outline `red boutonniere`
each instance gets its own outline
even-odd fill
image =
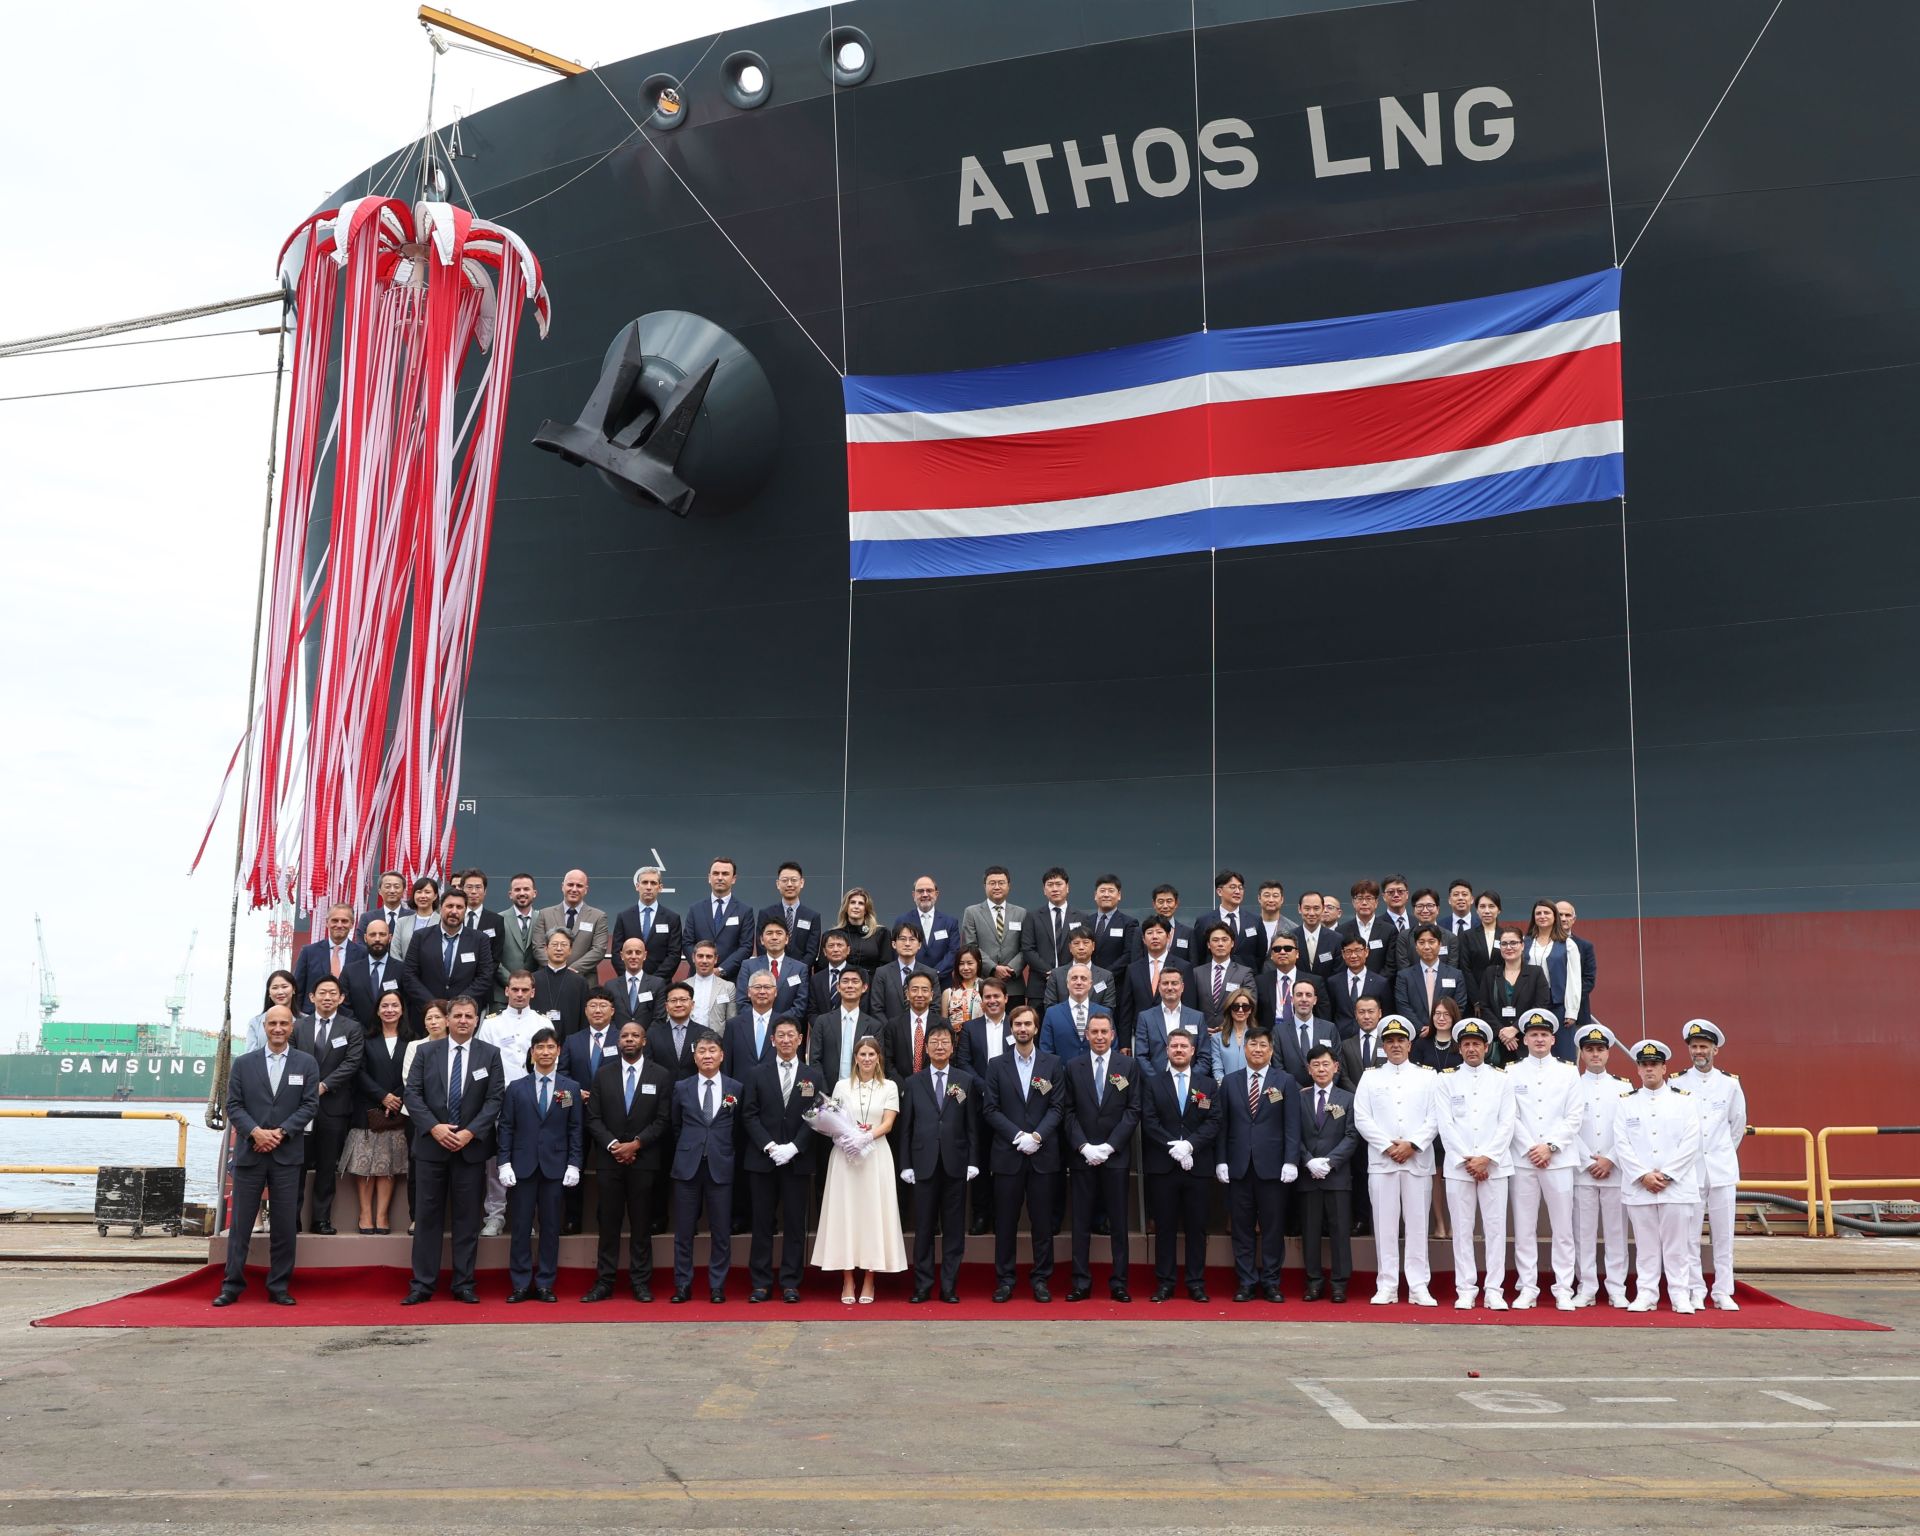
[[[1050,1093],[1052,1085],[1048,1079],[1036,1077],[1032,1081],[1032,1086],[1034,1090],[1043,1094]]]
[[[947,1096],[955,1102],[964,1102],[966,1098],[966,1091],[958,1085],[951,1085],[947,1091]]]
[[[572,1093],[568,1090],[558,1090],[555,1095],[555,1102],[557,1106],[563,1109],[570,1107],[572,1103]]]
[[[722,1103],[724,1107],[731,1109],[737,1105],[737,1097],[731,1094],[723,1095]]]
[[[803,1079],[798,1085],[800,1093],[803,1098],[812,1098],[815,1094],[815,1088],[814,1084]]]
[[[1108,1078],[1108,1085],[1118,1091],[1124,1091],[1128,1086],[1128,1077],[1118,1073],[1111,1073]]]
[[[1196,1091],[1192,1096],[1193,1102],[1198,1109],[1205,1110],[1210,1109],[1210,1097],[1204,1093]]]

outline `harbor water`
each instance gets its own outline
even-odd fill
[[[174,1165],[179,1127],[172,1121],[0,1118],[0,1166],[32,1165],[101,1166]],[[96,1181],[91,1174],[25,1175],[0,1173],[0,1211],[92,1211]],[[144,1102],[132,1107],[145,1112],[179,1112],[188,1120],[187,1200],[210,1202],[214,1197],[218,1154],[224,1136],[204,1126],[204,1100]],[[0,1100],[0,1110],[108,1108],[53,1100]]]

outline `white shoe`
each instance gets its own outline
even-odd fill
[[[1626,1310],[1631,1313],[1649,1313],[1654,1310],[1656,1303],[1655,1299],[1648,1297],[1639,1297],[1626,1306]]]
[[[1692,1308],[1696,1310],[1704,1308],[1707,1300],[1707,1292],[1703,1290],[1693,1290],[1689,1298]]]
[[[1493,1311],[1503,1311],[1508,1310],[1508,1303],[1498,1290],[1486,1292],[1484,1304],[1487,1309]]]
[[[1597,1304],[1598,1292],[1575,1293],[1572,1299],[1572,1308],[1576,1310],[1591,1308]]]
[[[1555,1306],[1558,1311],[1569,1312],[1576,1310],[1578,1305],[1574,1298],[1564,1293],[1555,1293]]]
[[[1512,1305],[1516,1310],[1524,1310],[1533,1309],[1537,1304],[1539,1293],[1537,1288],[1528,1287],[1522,1289],[1517,1292]]]
[[[1438,1303],[1425,1287],[1410,1287],[1409,1294],[1409,1300],[1414,1305],[1424,1307],[1436,1307]]]
[[[1454,1306],[1456,1310],[1470,1310],[1474,1308],[1477,1291],[1473,1289],[1467,1289],[1458,1293]]]
[[[1397,1288],[1395,1291],[1377,1290],[1371,1298],[1371,1304],[1383,1306],[1397,1304]]]
[[[1612,1308],[1627,1309],[1629,1305],[1627,1294],[1624,1290],[1608,1292],[1608,1303]]]
[[[1675,1314],[1690,1315],[1696,1313],[1699,1309],[1689,1301],[1685,1302],[1676,1301],[1671,1304],[1671,1309]]]
[[[1736,1300],[1730,1296],[1712,1298],[1713,1304],[1718,1310],[1727,1311],[1739,1311],[1740,1307]]]
[[[504,1218],[500,1217],[494,1217],[485,1220],[479,1236],[488,1237],[498,1237],[505,1233]]]

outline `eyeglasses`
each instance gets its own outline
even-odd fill
[[[1229,1005],[1228,1011],[1234,1013],[1246,1013],[1252,1011],[1251,1005],[1243,1002]]]

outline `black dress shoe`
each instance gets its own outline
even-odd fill
[[[582,1223],[578,1221],[570,1221],[563,1225],[562,1235],[579,1235],[582,1231]]]
[[[551,1287],[535,1287],[533,1293],[534,1299],[542,1303],[552,1304],[557,1302],[557,1296]]]
[[[1067,1292],[1065,1300],[1070,1303],[1084,1302],[1090,1299],[1092,1293],[1090,1286],[1076,1284]]]
[[[720,1290],[711,1290],[709,1296],[710,1303],[714,1305],[724,1304],[726,1300],[724,1291]]]
[[[992,1299],[996,1303],[1006,1303],[1011,1300],[1013,1293],[1013,1285],[1009,1282],[1002,1282],[996,1286]]]
[[[1325,1286],[1323,1281],[1308,1281],[1304,1289],[1303,1300],[1309,1302],[1318,1301],[1325,1293]]]
[[[455,1287],[452,1292],[453,1299],[462,1303],[475,1305],[479,1304],[479,1299],[473,1287]]]
[[[233,1304],[239,1299],[240,1292],[223,1290],[213,1299],[212,1306],[224,1308]]]
[[[1111,1229],[1110,1219],[1106,1217],[1099,1217],[1092,1222],[1090,1228],[1091,1233],[1095,1235],[1110,1235]]]
[[[1171,1299],[1177,1289],[1173,1283],[1163,1282],[1156,1285],[1155,1289],[1151,1296],[1151,1302],[1160,1303]]]
[[[311,1229],[311,1233],[315,1235],[337,1235],[337,1229],[329,1222],[315,1224]]]
[[[644,1304],[652,1304],[653,1298],[650,1283],[643,1283],[632,1286],[632,1294],[635,1301]]]
[[[433,1299],[432,1291],[412,1290],[403,1299],[401,1305],[408,1306],[423,1304],[429,1302]]]
[[[679,1304],[690,1302],[692,1296],[691,1287],[676,1287],[670,1299],[672,1304]]]
[[[1243,1285],[1236,1288],[1232,1298],[1235,1303],[1250,1303],[1255,1297],[1256,1292],[1251,1288]]]
[[[1122,1286],[1110,1287],[1110,1299],[1117,1304],[1130,1305],[1132,1301],[1130,1293],[1126,1287]]]
[[[990,1226],[985,1218],[976,1217],[969,1223],[968,1234],[976,1236],[987,1234],[990,1230]]]
[[[757,1304],[770,1301],[772,1296],[771,1288],[757,1287],[750,1291],[749,1300],[750,1304]]]
[[[1261,1286],[1261,1294],[1266,1301],[1276,1304],[1284,1303],[1285,1298],[1281,1287],[1276,1283],[1266,1283]]]
[[[923,1304],[933,1295],[933,1286],[929,1284],[916,1284],[909,1298],[910,1304]]]
[[[529,1286],[516,1289],[511,1292],[507,1299],[508,1304],[518,1304],[534,1299],[534,1289]]]
[[[1344,1304],[1347,1300],[1347,1287],[1336,1281],[1332,1286],[1330,1299],[1333,1304]]]
[[[283,1292],[279,1293],[270,1293],[268,1299],[274,1305],[291,1307],[297,1305],[296,1300],[289,1293]]]
[[[959,1298],[956,1290],[945,1289],[940,1292],[940,1302],[953,1305],[959,1304]]]
[[[1189,1297],[1194,1303],[1207,1304],[1210,1299],[1203,1285],[1188,1285],[1187,1291]]]
[[[582,1303],[589,1304],[604,1302],[612,1298],[613,1292],[611,1286],[601,1283],[596,1283],[591,1289],[580,1298]]]
[[[1046,1304],[1050,1303],[1052,1299],[1050,1289],[1045,1282],[1033,1281],[1031,1286],[1033,1298],[1037,1303]]]
[[[787,1288],[782,1291],[782,1301],[787,1304],[799,1304],[801,1300],[800,1291],[796,1288]]]

